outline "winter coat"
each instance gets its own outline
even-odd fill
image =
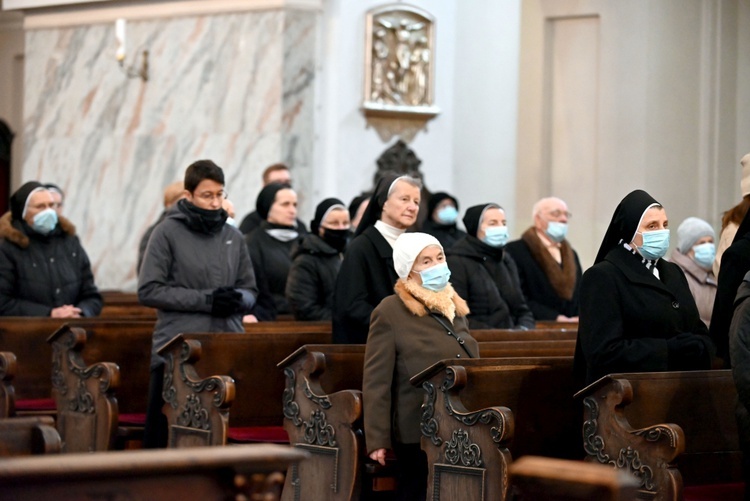
[[[734,304],[734,313],[729,334],[729,344],[732,364],[732,372],[738,396],[738,401],[736,407],[736,417],[742,450],[747,454],[750,450],[750,300],[750,272],[744,278],[739,287]]]
[[[136,268],[136,273],[139,275],[148,242],[152,233],[156,226],[162,222],[166,217],[168,212],[164,210],[155,223],[148,227],[141,238],[139,243],[138,256]]]
[[[292,263],[286,283],[286,298],[296,320],[330,320],[332,316],[333,296],[337,274],[341,265],[341,256],[338,251],[326,243],[319,236],[310,234],[303,238],[292,252]]]
[[[12,221],[10,211],[0,218],[0,234],[3,238],[0,244],[0,316],[32,316],[49,317],[53,308],[69,304],[81,308],[81,315],[86,317],[97,316],[101,311],[103,302],[96,286],[88,257],[75,233],[75,226],[64,217],[60,217],[57,227],[47,236],[36,233],[23,221]]]
[[[468,316],[469,324],[472,329],[503,328],[508,329],[513,328],[532,329],[535,325],[534,318],[523,295],[517,268],[513,258],[502,248],[491,247],[472,236],[467,236],[447,251],[447,260],[451,273],[451,282],[457,293],[467,301],[471,312]]]
[[[727,368],[730,362],[728,350],[729,336],[729,330],[734,310],[734,301],[744,276],[750,269],[750,236],[745,236],[736,240],[724,253],[719,274],[717,278],[718,285],[711,317],[710,335],[717,348],[717,353],[724,361]]]
[[[252,263],[258,287],[258,301],[252,312],[259,321],[271,321],[276,319],[277,315],[291,313],[290,308],[285,296],[287,279],[292,262],[291,252],[297,241],[296,239],[285,242],[271,236],[266,231],[270,226],[264,220],[258,228],[245,237]]]
[[[333,343],[362,344],[366,343],[370,320],[370,316],[375,307],[386,297],[393,293],[393,288],[398,278],[394,268],[392,247],[374,226],[370,226],[352,240],[348,247],[337,278],[334,294],[333,329]]]
[[[396,294],[385,298],[373,312],[366,348],[363,375],[363,394],[366,443],[368,453],[381,448],[392,449],[393,443],[406,444],[415,444],[420,442],[420,409],[424,399],[424,390],[410,384],[409,379],[440,360],[452,358],[479,357],[478,344],[470,335],[466,318],[467,309],[466,302],[457,295],[452,296],[457,311],[453,322],[438,313],[440,319],[465,341],[466,352],[454,337],[447,335],[446,330],[435,318],[431,317],[426,306],[406,290],[401,280],[395,286]]]
[[[506,248],[517,266],[523,294],[536,320],[556,320],[558,315],[577,317],[579,313],[580,301],[580,283],[582,271],[578,256],[565,239],[560,246],[562,263],[558,264],[550,254],[533,228],[526,231],[521,239],[508,243]],[[569,293],[569,297],[563,297],[557,290],[564,290]]]
[[[679,266],[684,273],[699,312],[701,320],[710,328],[711,316],[717,291],[717,281],[712,271],[707,271],[699,266],[693,259],[675,250],[670,257],[671,261]]]
[[[704,347],[702,361],[692,366],[692,370],[709,369],[714,348],[707,334],[707,329],[701,320],[686,279],[679,267],[662,259],[655,265],[661,277],[657,278],[642,262],[642,258],[620,245],[612,249],[603,260],[587,270],[583,275],[581,286],[581,307],[574,367],[579,385],[588,384],[609,373],[632,372],[667,371],[679,361],[670,360],[667,340],[683,333],[699,337]]]
[[[257,289],[252,265],[242,236],[236,228],[226,224],[216,233],[210,234],[197,231],[188,226],[190,218],[196,216],[185,214],[178,206],[169,210],[167,217],[154,229],[148,244],[139,276],[138,295],[141,304],[158,309],[152,347],[152,368],[164,361],[155,352],[178,333],[201,332],[244,332],[242,316],[254,306]],[[233,287],[242,294],[243,311],[226,317],[212,317],[212,293],[219,287]]]
[[[468,235],[465,231],[458,229],[455,223],[447,225],[438,223],[430,219],[423,224],[421,231],[436,237],[446,251],[449,249],[458,241]]]

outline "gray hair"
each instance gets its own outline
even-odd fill
[[[400,181],[404,181],[412,186],[417,188],[421,191],[422,187],[422,183],[419,179],[412,177],[408,175],[402,175],[394,180],[389,187],[387,194],[387,197],[390,197],[394,189],[397,182]]]

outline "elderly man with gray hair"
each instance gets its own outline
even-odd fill
[[[539,200],[532,209],[533,225],[524,232],[520,239],[509,243],[506,248],[517,265],[523,293],[536,320],[543,320],[567,322],[577,322],[579,309],[579,293],[582,271],[578,256],[567,240],[568,221],[571,215],[565,202],[557,197],[550,197]]]

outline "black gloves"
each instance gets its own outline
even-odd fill
[[[243,306],[242,299],[242,294],[233,288],[229,287],[220,287],[213,291],[211,295],[212,299],[212,303],[211,315],[218,317],[226,317],[241,312]]]
[[[687,333],[682,333],[667,340],[668,356],[668,370],[672,371],[691,370],[699,370],[710,369],[710,349],[706,342],[710,342],[709,338],[703,339],[705,336]]]

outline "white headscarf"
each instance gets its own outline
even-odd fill
[[[438,246],[442,250],[443,248],[439,241],[431,235],[424,233],[403,233],[397,238],[393,248],[394,269],[401,279],[405,279],[411,270],[414,262],[423,249],[432,245]]]

